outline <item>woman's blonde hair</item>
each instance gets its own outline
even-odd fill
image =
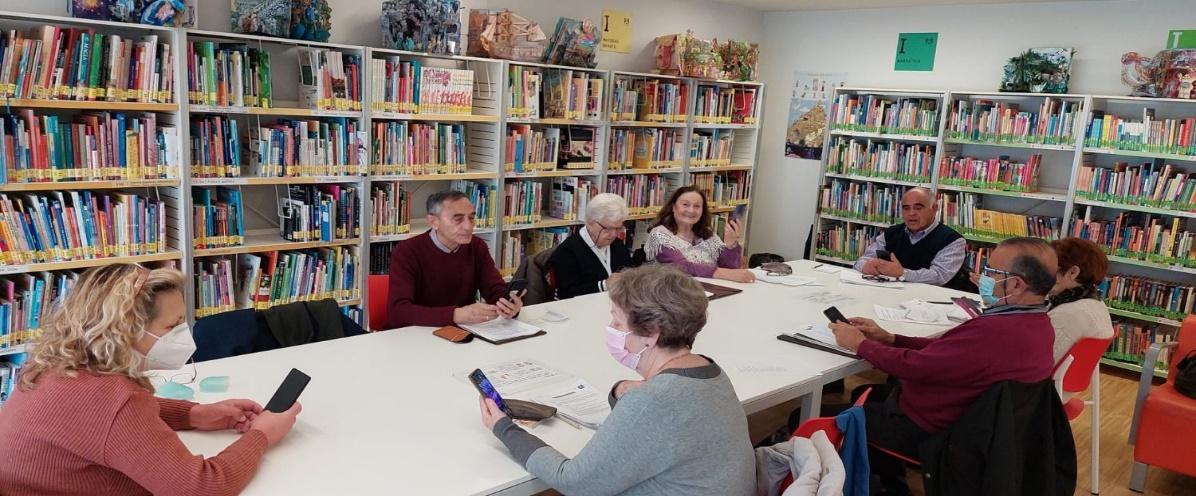
[[[20,387],[25,390],[32,389],[38,377],[45,372],[73,376],[79,371],[101,374],[124,375],[146,388],[151,389],[150,381],[142,372],[144,357],[133,348],[157,313],[156,298],[163,293],[183,290],[183,274],[177,270],[165,268],[152,270],[133,264],[114,264],[87,270],[64,300],[58,302],[42,326],[42,334],[35,342],[21,374]]]

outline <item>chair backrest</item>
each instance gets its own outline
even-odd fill
[[[555,299],[555,292],[548,278],[549,272],[547,262],[556,248],[552,247],[541,251],[531,256],[525,257],[516,272],[515,277],[526,279],[528,284],[527,293],[523,298],[523,304],[530,305],[547,302]]]
[[[388,314],[388,305],[389,275],[368,275],[368,299],[367,303],[368,311],[368,326],[370,331],[377,331],[385,329]]]
[[[1177,364],[1189,353],[1196,349],[1196,313],[1186,317],[1183,321],[1181,327],[1178,332],[1177,339],[1178,343],[1174,353],[1170,358],[1169,372],[1167,381],[1171,383],[1177,375]]]
[[[835,417],[818,417],[809,419],[798,426],[793,433],[791,437],[799,437],[810,438],[815,432],[824,431],[832,444],[838,449],[842,446],[843,434],[837,426]],[[855,406],[863,406],[871,392],[871,388],[867,388],[854,403]]]
[[[196,344],[196,351],[193,356],[196,362],[211,360],[274,349],[280,346],[276,339],[268,332],[259,332],[256,309],[240,309],[221,313],[198,319],[192,329],[193,338]]]
[[[1057,366],[1057,379],[1059,371],[1063,373],[1058,387],[1062,392],[1077,393],[1087,390],[1090,386],[1094,371],[1098,365],[1101,357],[1108,348],[1110,342],[1116,338],[1116,328],[1112,337],[1103,339],[1091,338],[1083,338],[1075,343]]]

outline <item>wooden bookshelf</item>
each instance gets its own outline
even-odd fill
[[[3,98],[1,106],[9,107],[41,109],[102,111],[125,112],[151,112],[166,113],[177,112],[179,108],[179,103],[151,103],[96,101],[62,100]]]
[[[148,179],[144,180],[120,180],[86,181],[42,182],[0,184],[0,192],[64,191],[69,190],[93,190],[135,188],[168,187],[177,188],[180,184],[180,179]]]

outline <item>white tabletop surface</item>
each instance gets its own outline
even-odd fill
[[[519,318],[544,328],[548,335],[497,346],[478,340],[465,344],[453,344],[431,335],[433,328],[413,327],[201,363],[197,364],[199,377],[230,375],[230,391],[218,394],[197,393],[196,402],[245,397],[265,404],[292,366],[313,377],[299,401],[304,405],[293,432],[267,454],[259,471],[243,494],[452,494],[531,493],[544,487],[511,458],[501,443],[480,424],[476,392],[465,376],[472,369],[519,359],[532,359],[607,390],[616,380],[638,377],[612,359],[604,348],[604,329],[609,321],[609,298],[598,294],[528,307]],[[796,274],[816,277],[822,286],[789,287],[761,282],[747,284],[712,281],[744,292],[711,302],[707,327],[697,336],[695,351],[711,357],[727,371],[748,414],[809,393],[862,362],[776,340],[778,334],[804,324],[826,322],[821,310],[829,306],[801,299],[819,291],[849,296],[851,300],[834,304],[847,316],[873,316],[872,303],[892,306],[910,299],[944,300],[964,293],[918,284],[892,289],[840,284],[838,275],[813,271],[814,261],[792,261]],[[593,434],[552,418],[531,431],[567,455],[575,455]],[[237,438],[234,433],[180,432],[180,436],[193,452],[212,457]],[[925,336],[940,334],[948,327],[880,322],[883,327],[903,334]],[[570,318],[557,324],[541,320],[547,308]]]

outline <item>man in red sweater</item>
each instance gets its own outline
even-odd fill
[[[1012,238],[999,244],[991,254],[982,275],[981,294],[989,305],[980,316],[951,329],[936,339],[902,336],[887,332],[867,318],[851,318],[849,324],[837,323],[830,325],[839,344],[854,351],[874,366],[900,380],[899,387],[875,386],[865,407],[866,429],[869,442],[916,459],[921,441],[948,427],[966,411],[973,401],[995,384],[1005,381],[1035,383],[1048,379],[1052,374],[1054,330],[1046,311],[1045,298],[1055,281],[1057,258],[1049,244],[1036,238]],[[880,475],[887,494],[909,494],[904,482],[904,465],[884,454],[874,454],[872,472]]]
[[[487,243],[473,235],[475,223],[475,208],[464,193],[450,190],[432,194],[427,201],[427,218],[431,227],[429,231],[397,244],[391,255],[389,283],[387,327],[391,329],[413,325],[432,326],[481,323],[502,316],[513,318],[519,313],[522,302],[519,294],[503,295],[505,283],[495,266]],[[480,292],[484,302],[476,302],[476,295]]]

